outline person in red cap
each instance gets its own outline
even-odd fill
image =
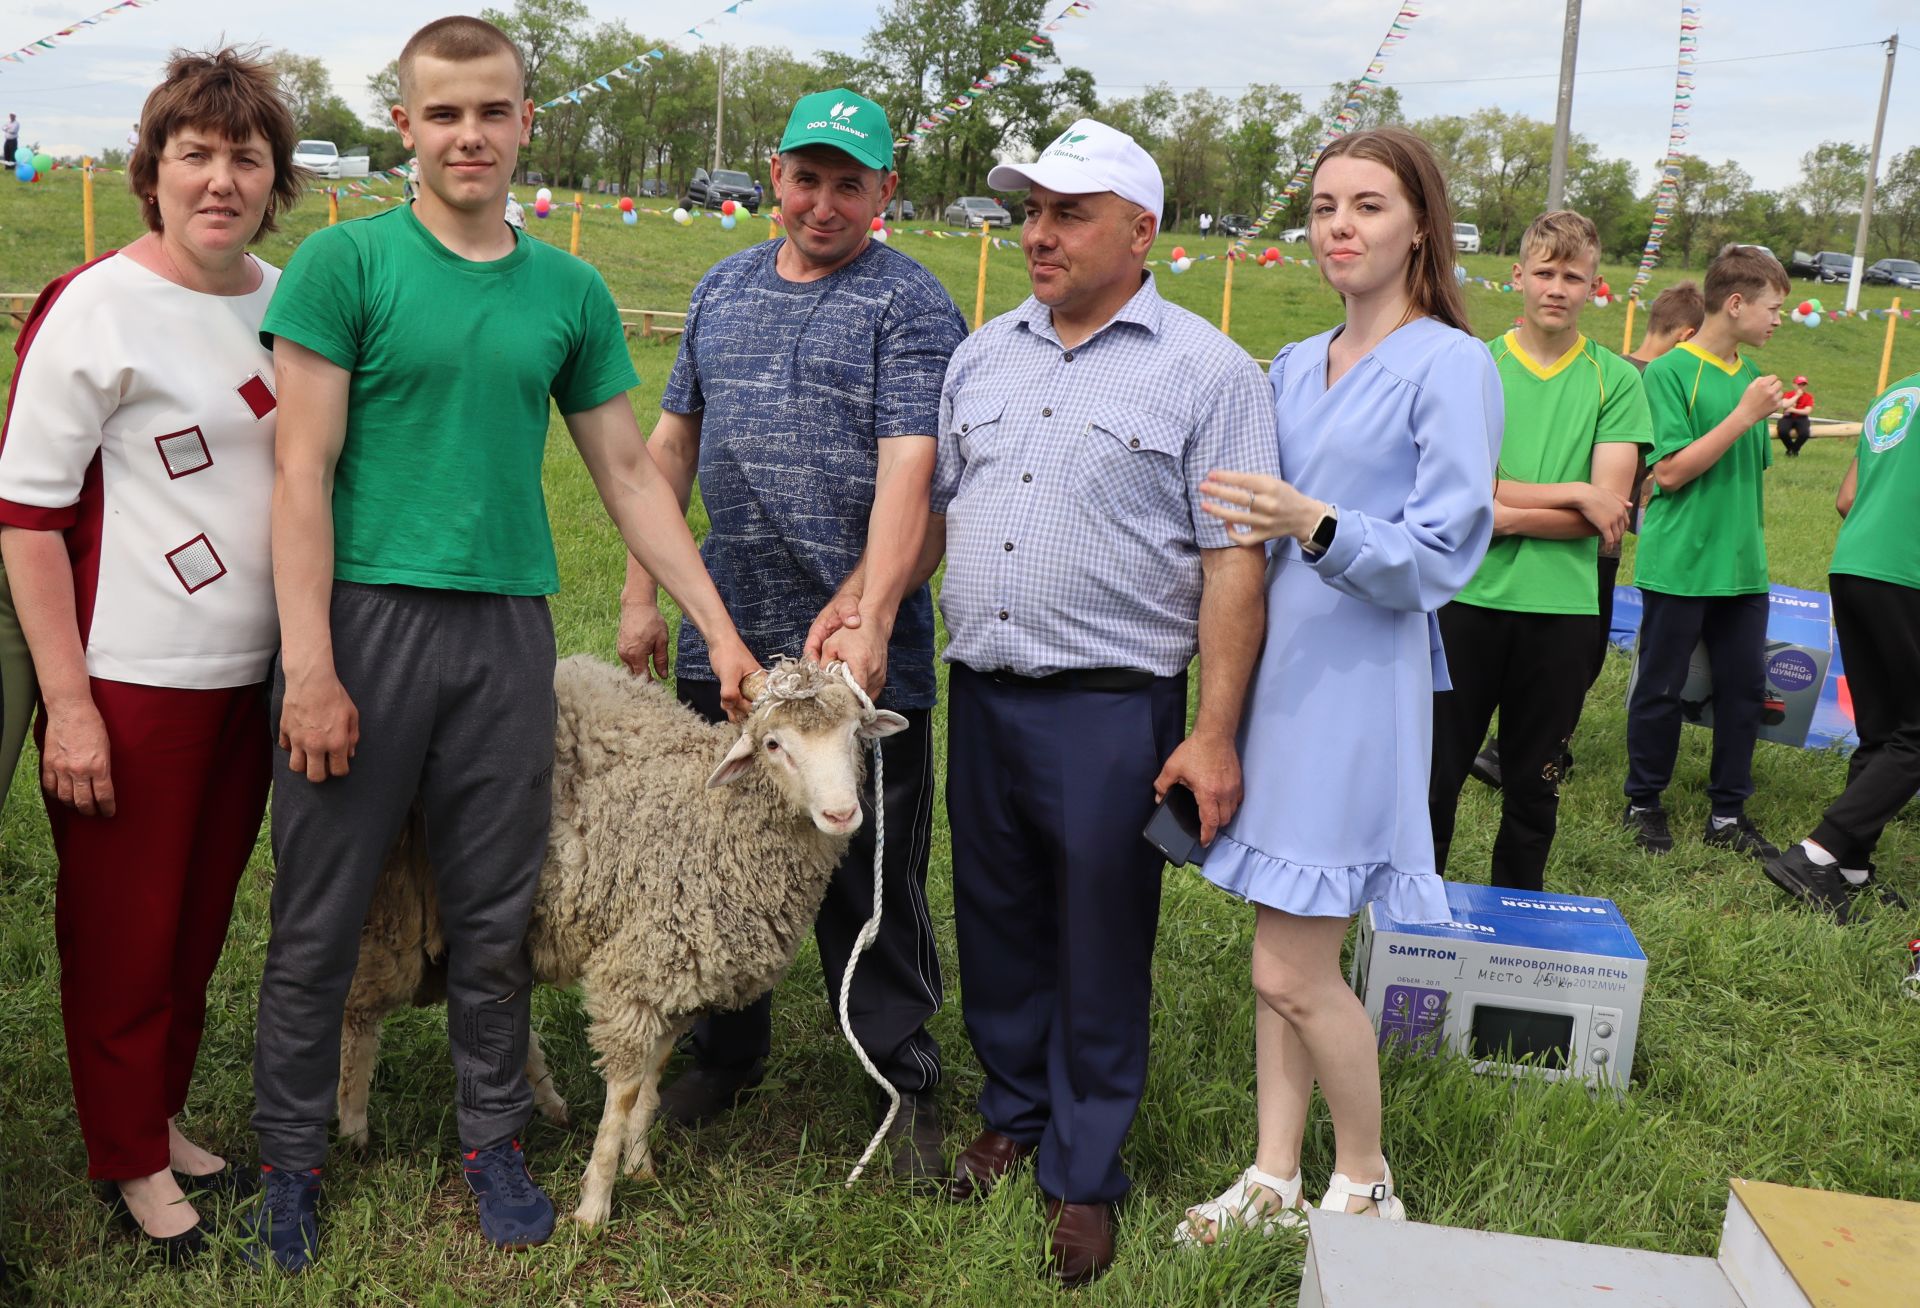
[[[1815,398],[1808,388],[1808,378],[1800,375],[1794,379],[1796,390],[1784,396],[1784,408],[1778,420],[1777,433],[1788,457],[1796,457],[1810,438],[1810,418]]]

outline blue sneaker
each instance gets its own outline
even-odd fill
[[[321,1168],[285,1171],[261,1164],[261,1199],[257,1207],[244,1219],[241,1228],[243,1255],[251,1266],[262,1266],[267,1257],[287,1273],[305,1272],[319,1254],[317,1207],[321,1189]]]
[[[462,1154],[467,1182],[477,1198],[481,1228],[485,1239],[501,1250],[519,1250],[543,1243],[551,1237],[555,1224],[555,1210],[549,1198],[532,1178],[517,1138],[496,1146]]]

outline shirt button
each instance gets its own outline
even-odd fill
[[[998,612],[998,620],[1005,621],[1009,619],[1009,612],[1003,609]]]
[[[1029,483],[1033,480],[1031,472],[1022,474],[1022,483]]]
[[[1004,543],[1003,550],[1010,552],[1014,550],[1014,544],[1010,541]]]
[[[1064,352],[1062,357],[1064,362],[1072,362],[1075,357],[1074,352],[1070,350]]]
[[[1042,417],[1052,417],[1052,410],[1049,406],[1042,409]]]
[[[1140,442],[1138,438],[1132,438],[1129,443],[1130,449],[1136,449],[1140,448]]]
[[[970,423],[962,423],[960,429],[963,434],[970,431]]]

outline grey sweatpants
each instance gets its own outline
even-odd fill
[[[458,1084],[457,1125],[465,1149],[487,1148],[521,1132],[531,1113],[531,1093],[523,1072],[528,1038],[530,971],[524,936],[548,836],[555,719],[553,630],[545,599],[335,582],[330,622],[338,676],[359,711],[361,737],[348,774],[315,784],[289,769],[287,752],[276,751],[271,830],[276,873],[271,909],[272,932],[260,991],[254,1069],[256,1131],[262,1161],[285,1170],[321,1165],[337,1087],[342,1014],[357,961],[361,927],[382,866],[417,794],[421,802],[447,946],[448,1031]],[[270,718],[276,730],[285,693],[284,671],[276,664]]]

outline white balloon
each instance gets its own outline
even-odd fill
[[[535,197],[536,201],[551,201],[552,197],[552,193],[550,189],[544,186],[537,189]]]
[[[884,229],[873,231],[870,238],[877,242],[884,244],[889,240],[889,233]]]
[[[685,208],[677,207],[672,212],[671,217],[677,224],[686,225],[691,221],[691,217],[689,213]]]
[[[1176,271],[1184,273],[1192,267],[1192,260],[1190,256],[1184,256],[1173,263]]]

